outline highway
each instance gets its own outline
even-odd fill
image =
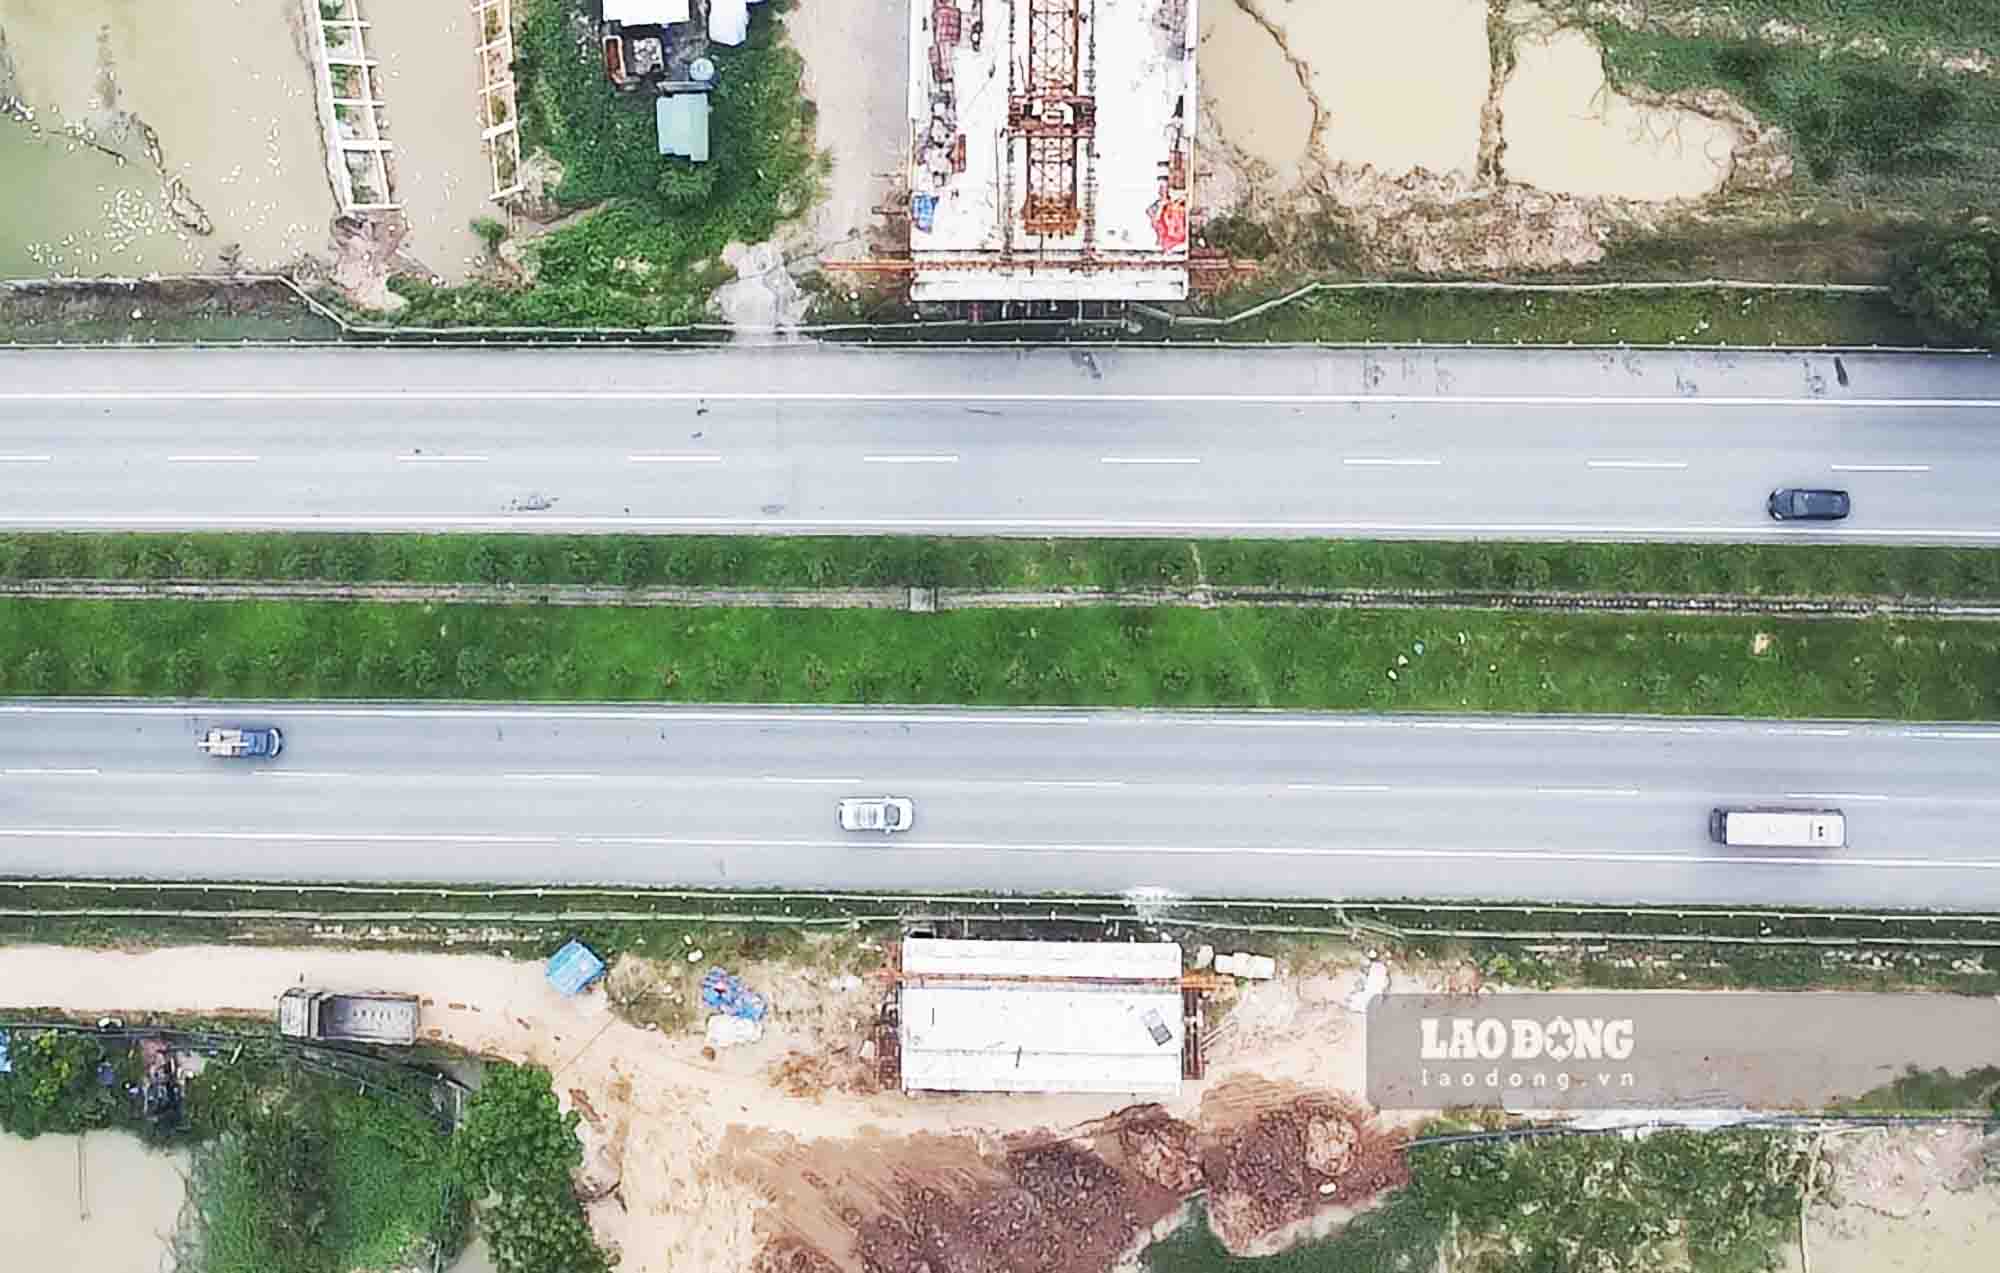
[[[1522,350],[967,349],[891,350],[801,346],[757,351],[304,349],[292,351],[0,350],[0,528],[435,530],[1133,535],[1167,534],[2000,544],[2000,361],[1986,356]],[[1771,524],[1762,499],[1775,485],[1834,485],[1854,492],[1855,516],[1836,527]]]
[[[547,882],[906,891],[1106,892],[1149,887],[1206,896],[1502,899],[2000,910],[2000,728],[1634,718],[1408,717],[956,710],[104,703],[0,702],[0,875],[302,881]],[[1723,850],[1705,838],[1711,805],[1752,802],[1841,807],[1848,813],[1850,848],[1832,852]],[[208,759],[192,744],[209,724],[265,722],[285,728],[286,752],[273,763]],[[841,796],[888,794],[916,800],[916,828],[893,837],[840,833],[833,806]]]

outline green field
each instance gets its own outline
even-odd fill
[[[796,702],[1237,706],[1334,709],[1698,713],[1764,717],[2000,718],[2000,624],[1938,621],[1777,621],[1713,617],[1516,614],[1455,610],[1392,611],[1117,609],[940,613],[699,608],[672,611],[409,604],[121,602],[0,600],[0,664],[8,693]]]
[[[1287,589],[1414,589],[1492,592],[1512,590],[1780,596],[1981,599],[2000,598],[2000,549],[1762,544],[1729,545],[1362,541],[1358,540],[993,539],[894,537],[235,534],[0,534],[0,579],[199,579],[777,588],[937,586],[980,589],[1189,588],[1200,585]]]

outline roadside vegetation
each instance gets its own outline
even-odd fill
[[[601,585],[615,587],[835,588],[928,586],[997,590],[1253,588],[1419,590],[1470,592],[1542,591],[1963,600],[2000,598],[2000,549],[1855,545],[1199,539],[1041,539],[797,536],[218,534],[27,533],[0,535],[0,580],[217,580]]]
[[[650,957],[663,976],[610,983],[611,998],[628,1017],[674,1029],[687,1022],[699,967],[670,956],[699,946],[709,964],[795,959],[822,971],[863,972],[873,950],[912,917],[992,938],[1091,940],[1130,931],[1157,932],[1189,946],[1256,943],[1256,949],[1312,963],[1373,947],[1430,967],[1475,967],[1482,979],[1521,987],[1930,990],[1981,996],[2000,994],[1999,924],[1993,916],[1927,913],[1794,912],[1752,908],[1627,908],[1414,903],[1181,902],[1165,907],[1116,899],[893,896],[757,891],[354,885],[339,888],[68,881],[0,884],[0,941],[105,946],[198,944],[314,945],[338,933],[384,948],[440,951],[478,949],[540,960],[576,936],[612,963],[625,954]]]
[[[1664,1131],[1643,1137],[1583,1136],[1414,1147],[1408,1151],[1412,1182],[1326,1240],[1260,1259],[1235,1258],[1226,1253],[1198,1214],[1173,1236],[1150,1247],[1144,1259],[1150,1273],[1309,1273],[1330,1268],[1349,1273],[1404,1273],[1415,1269],[1448,1268],[1467,1273],[1688,1269],[1693,1273],[1727,1273],[1771,1267],[1800,1211],[1811,1156],[1804,1139],[1787,1133],[1743,1131],[1712,1133]]]
[[[357,1269],[440,1267],[466,1244],[475,1212],[501,1273],[602,1273],[608,1262],[592,1238],[569,1175],[582,1159],[575,1114],[559,1111],[547,1070],[490,1062],[454,1130],[432,1079],[411,1068],[348,1055],[339,1062],[266,1036],[224,1034],[193,1043],[207,1062],[183,1084],[177,1103],[149,1111],[127,1090],[145,1079],[141,1044],[114,1034],[11,1027],[11,1072],[0,1073],[0,1132],[23,1136],[119,1129],[153,1144],[190,1151],[190,1206],[173,1241],[178,1267],[190,1273],[344,1273]]]
[[[1966,621],[1845,621],[1408,610],[1118,608],[938,613],[697,607],[679,610],[361,603],[12,600],[0,601],[0,670],[7,693],[241,698],[338,697],[457,699],[1155,706],[1697,714],[1945,720],[2000,719],[2000,624]]]
[[[467,1238],[465,1194],[447,1163],[447,1135],[431,1109],[428,1084],[393,1067],[376,1067],[362,1084],[312,1068],[271,1041],[254,1039],[229,1047],[205,1046],[206,1066],[186,1081],[175,1106],[148,1111],[128,1090],[144,1081],[145,1060],[137,1042],[110,1034],[11,1028],[12,1073],[0,1074],[0,1131],[25,1136],[115,1129],[137,1135],[152,1145],[190,1150],[190,1209],[174,1242],[181,1267],[193,1273],[339,1273],[358,1268],[388,1268],[455,1254]]]
[[[720,256],[728,242],[757,243],[812,205],[822,167],[812,148],[812,104],[800,95],[801,60],[783,41],[780,0],[754,7],[748,39],[740,48],[714,47],[710,54],[719,69],[711,99],[711,158],[704,164],[658,154],[651,96],[615,92],[606,79],[588,0],[524,0],[517,8],[517,66],[524,151],[544,150],[562,174],[550,191],[550,216],[589,209],[582,217],[524,242],[534,281],[519,285],[474,283],[442,289],[408,276],[391,284],[410,303],[395,320],[409,325],[666,326],[700,320],[711,292],[733,275]]]
[[[281,286],[267,283],[215,283],[167,278],[133,285],[78,286],[62,284],[18,284],[0,287],[0,344],[124,344],[262,341],[336,341],[342,336],[336,324],[313,313],[296,295]]]
[[[1738,289],[1528,293],[1437,289],[1326,290],[1226,327],[1168,327],[1165,338],[1182,341],[1595,344],[1601,345],[1858,346],[1963,345],[1965,340],[1938,327],[1934,336],[1882,294],[1769,292]],[[1250,308],[1255,299],[1238,292],[1227,307],[1238,312]]]

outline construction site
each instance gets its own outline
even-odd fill
[[[1195,57],[1196,0],[966,0],[912,0],[910,14],[909,170],[912,297],[915,301],[1180,300],[1188,294],[1190,187],[1198,109]]]

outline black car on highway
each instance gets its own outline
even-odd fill
[[[1783,521],[1834,521],[1846,519],[1852,505],[1847,491],[1827,489],[1781,488],[1772,491],[1767,501],[1767,511],[1773,519]]]

